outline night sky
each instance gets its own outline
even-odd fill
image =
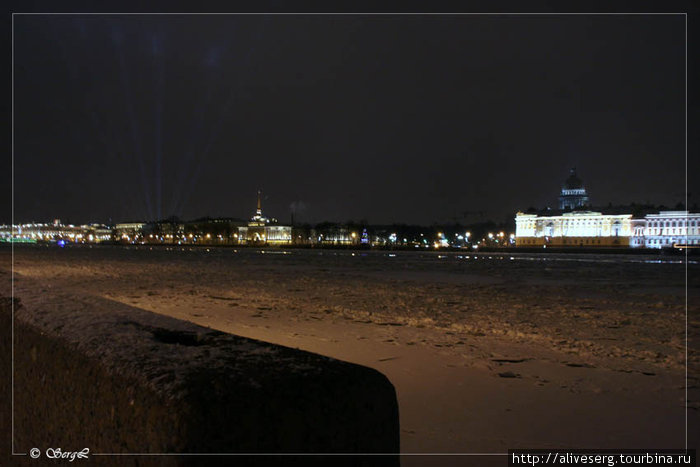
[[[306,222],[364,220],[373,223],[473,222],[486,217],[500,221],[530,207],[556,206],[558,192],[571,167],[576,166],[595,205],[651,202],[672,207],[685,198],[685,18],[679,15],[605,16],[279,16],[267,15],[245,16],[14,16],[15,76],[15,220],[19,222],[61,219],[67,222],[150,220],[175,215],[185,219],[208,216],[248,218],[254,212],[257,188],[263,188],[263,212],[287,223],[294,209],[296,220]]]

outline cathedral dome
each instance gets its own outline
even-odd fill
[[[577,176],[575,168],[571,168],[569,177],[565,181],[562,187],[561,194],[559,198],[559,207],[561,210],[574,209],[589,205],[589,198],[584,187],[581,179]]]
[[[583,187],[583,183],[581,179],[577,176],[575,168],[572,168],[569,177],[564,181],[563,189],[567,190],[582,189]]]

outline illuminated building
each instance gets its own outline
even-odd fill
[[[645,227],[643,231],[643,237],[639,239],[646,248],[668,248],[680,245],[696,246],[700,245],[700,214],[686,211],[662,211],[657,214],[649,214],[645,216]]]
[[[328,235],[322,235],[320,241],[322,244],[341,245],[352,245],[354,242],[354,238],[349,230],[341,228],[337,228],[332,230]]]
[[[559,199],[559,210],[565,210],[570,209],[570,210],[589,205],[589,198],[583,184],[582,180],[577,176],[575,168],[571,168],[569,177],[564,181]]]
[[[632,229],[632,235],[630,239],[630,247],[636,248],[645,247],[645,239],[646,219],[632,219],[631,227]]]
[[[577,177],[575,169],[572,169],[569,177],[564,183],[559,200],[561,211],[536,214],[518,212],[516,216],[516,247],[621,247],[644,248],[670,248],[676,246],[700,246],[700,214],[694,214],[687,211],[662,211],[658,213],[647,213],[644,218],[634,218],[631,213],[620,213],[621,208],[608,208],[618,213],[606,213],[580,210],[568,211],[588,205],[588,196],[581,180]]]
[[[261,192],[259,189],[258,195],[256,212],[249,222],[247,226],[242,226],[238,228],[238,239],[241,244],[266,244],[275,245],[290,244],[292,241],[292,227],[278,224],[276,219],[272,218],[267,218],[263,216],[261,205]]]
[[[355,243],[357,236],[358,235],[347,226],[330,223],[323,223],[318,225],[312,231],[312,236],[315,240],[315,243],[326,245],[351,245]]]
[[[112,240],[112,235],[113,231],[111,227],[101,224],[96,224],[95,223],[84,226],[85,236],[88,242],[93,243],[99,243]]]
[[[129,223],[120,223],[116,224],[114,231],[115,240],[120,241],[132,242],[136,240],[137,237],[143,237],[143,230],[146,225],[145,223],[137,222],[131,222]]]
[[[549,246],[556,247],[578,247],[582,246],[595,247],[626,247],[630,245],[630,238],[632,234],[632,214],[603,214],[599,212],[585,211],[577,211],[550,216],[541,216],[533,214],[516,213],[516,246],[533,247]]]
[[[559,198],[561,211],[552,211],[536,214],[518,212],[516,216],[516,234],[515,244],[519,247],[616,247],[653,248],[657,249],[683,246],[700,247],[700,214],[683,211],[663,211],[656,213],[648,213],[643,217],[634,218],[631,213],[620,212],[623,208],[610,207],[608,213],[576,210],[569,212],[570,209],[580,208],[588,203],[588,197],[581,181],[576,175],[575,168],[564,184]]]
[[[99,243],[112,240],[112,229],[102,224],[93,224],[76,226],[71,224],[67,225],[62,225],[58,219],[51,223],[32,223],[13,225],[6,225],[0,226],[0,241],[9,242],[52,242],[61,240],[73,243]]]

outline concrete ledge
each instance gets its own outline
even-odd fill
[[[374,370],[306,352],[219,332],[96,297],[57,297],[44,305],[15,303],[14,342],[15,452],[27,452],[32,448],[58,447],[74,451],[90,447],[90,462],[106,465],[357,465],[399,465],[398,456],[283,457],[214,457],[177,456],[149,457],[97,457],[94,453],[393,453],[399,452],[398,407],[394,388],[384,375]],[[6,356],[10,356],[10,299],[0,297],[0,327],[3,331],[0,348],[3,358],[0,379],[10,380]]]

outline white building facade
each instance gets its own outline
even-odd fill
[[[553,216],[541,216],[533,214],[517,213],[516,218],[516,246],[531,247],[543,246],[562,247],[586,246],[591,247],[626,247],[630,245],[630,238],[632,234],[632,214],[610,215],[589,211],[575,211]]]
[[[632,218],[632,214],[619,214],[611,215],[588,211],[574,211],[552,216],[518,213],[516,217],[516,246],[529,247],[620,247],[647,248],[700,247],[700,214],[686,211],[664,211],[654,214],[649,214],[642,218]]]
[[[645,216],[645,225],[643,238],[645,248],[670,248],[676,246],[685,246],[696,247],[700,246],[700,214],[686,211],[662,211],[657,214],[649,214]]]

